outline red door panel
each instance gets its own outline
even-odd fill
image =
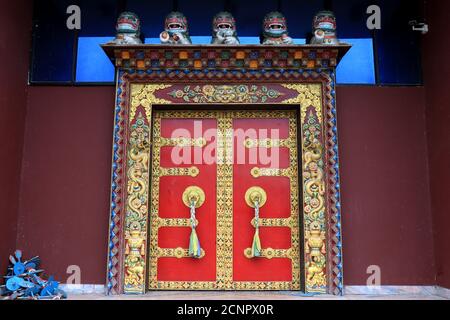
[[[292,152],[286,144],[280,145],[281,141],[293,141],[291,113],[277,112],[278,117],[269,112],[234,112],[230,111],[192,112],[173,111],[156,113],[159,129],[154,132],[153,140],[159,143],[157,159],[152,159],[153,171],[159,172],[158,179],[152,182],[158,186],[158,196],[152,198],[151,218],[159,220],[157,229],[153,220],[150,238],[152,246],[157,246],[158,257],[151,256],[151,273],[156,271],[156,277],[151,275],[150,289],[246,290],[253,289],[287,290],[299,287],[299,264],[293,263],[291,251],[299,252],[295,227],[285,224],[293,217],[291,179],[297,179],[295,166],[295,174],[282,174],[280,170],[289,170],[293,164]],[[195,211],[198,224],[196,231],[205,254],[201,259],[186,256],[191,232],[189,210],[182,201],[183,192],[190,186],[200,187],[205,192],[205,203]],[[260,237],[263,250],[277,252],[273,257],[267,254],[253,259],[245,251],[252,246],[255,227],[251,224],[256,212],[245,202],[245,194],[250,187],[259,187],[265,190],[268,200],[260,210]],[[219,143],[230,155],[233,151],[233,163],[224,165],[231,171],[224,171],[223,162],[219,169],[217,148]],[[218,121],[234,133],[233,146],[217,138]],[[256,177],[252,174],[253,168],[278,169]],[[229,198],[219,202],[226,205],[230,211],[217,208],[218,198],[229,193]],[[223,178],[217,174],[232,171],[232,175],[225,174],[227,187],[232,185],[232,193],[225,190]],[[197,139],[204,137],[206,145],[196,147]],[[188,169],[194,167],[198,174],[191,175]],[[180,146],[181,141],[173,138],[184,138],[185,146]],[[224,233],[223,228],[232,231],[232,239],[228,231]],[[273,144],[269,147],[265,144],[269,139]],[[293,219],[294,223],[298,223],[298,219]]]
[[[195,159],[202,154],[204,147],[190,146],[186,147],[174,146],[163,146],[160,153],[160,168],[189,168],[195,166],[200,171],[196,177],[186,176],[164,176],[160,178],[159,193],[159,217],[165,219],[190,218],[190,211],[182,201],[182,194],[188,186],[199,186],[205,193],[205,203],[195,211],[199,224],[196,229],[201,246],[205,253],[204,258],[196,259],[188,257],[179,258],[173,257],[162,257],[158,259],[158,281],[216,281],[216,240],[216,219],[215,215],[216,209],[216,164],[203,164]],[[172,119],[162,118],[161,123],[161,138],[202,138],[206,130],[216,127],[216,119]],[[158,234],[158,247],[163,248],[189,248],[190,226],[184,227],[160,227]],[[206,146],[215,145],[216,141],[208,141]]]
[[[255,215],[254,209],[248,206],[245,200],[245,193],[250,187],[257,186],[263,188],[267,194],[267,202],[260,210],[260,219],[269,218],[289,218],[291,214],[290,207],[290,182],[288,177],[262,177],[256,178],[251,175],[252,168],[289,168],[289,150],[285,148],[263,148],[259,147],[242,149],[244,137],[236,137],[234,149],[235,155],[235,162],[233,167],[234,183],[233,207],[234,215],[233,223],[234,233],[233,240],[234,244],[233,255],[233,275],[235,281],[292,281],[292,264],[289,258],[254,258],[250,259],[244,255],[244,251],[251,247],[255,230],[251,222]],[[287,139],[289,135],[289,119],[234,119],[234,132],[240,130],[249,132],[253,139]],[[263,248],[286,249],[291,248],[291,235],[290,228],[282,227],[260,227],[260,240]],[[244,162],[238,157],[243,151],[246,155]]]

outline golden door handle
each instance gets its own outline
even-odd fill
[[[193,203],[195,204],[195,208],[199,208],[204,204],[205,200],[205,194],[203,190],[199,187],[195,186],[190,186],[183,192],[182,199],[184,204],[189,208],[191,208]]]
[[[255,186],[248,189],[245,195],[245,200],[248,206],[254,208],[256,207],[256,203],[258,204],[259,208],[262,208],[265,204],[267,200],[267,195],[265,191],[265,190],[260,187]]]
[[[250,258],[261,257],[262,255],[262,247],[259,234],[259,212],[260,208],[264,206],[267,200],[267,195],[264,189],[255,186],[248,189],[245,195],[245,201],[250,207],[254,208],[255,214],[254,220],[255,234],[254,234],[252,246],[249,253],[244,252],[245,255]]]
[[[183,203],[190,209],[191,234],[189,239],[189,243],[188,256],[198,259],[202,258],[204,256],[204,252],[201,247],[199,239],[196,231],[197,225],[196,213],[196,209],[200,207],[204,204],[205,200],[205,195],[204,191],[200,188],[196,186],[190,186],[183,192],[182,199]]]

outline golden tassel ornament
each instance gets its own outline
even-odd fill
[[[201,256],[201,249],[200,242],[197,235],[195,228],[193,226],[190,238],[189,251],[189,256],[196,258],[200,258]]]
[[[190,237],[189,245],[189,249],[188,253],[190,257],[197,258],[201,258],[201,248],[199,239],[196,230],[196,223],[195,210],[196,202],[192,200],[190,209],[191,211],[191,229],[192,229]]]
[[[252,246],[251,251],[251,256],[254,257],[261,257],[262,253],[262,249],[261,242],[259,234],[259,202],[255,200],[254,206],[255,204],[255,234],[254,234]]]
[[[259,235],[259,228],[257,228],[254,235],[253,240],[251,254],[252,257],[260,257],[261,255],[261,249],[262,251],[261,243]]]

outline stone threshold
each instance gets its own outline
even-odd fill
[[[204,291],[151,291],[144,295],[110,296],[105,295],[106,290],[104,285],[84,284],[77,285],[71,284],[62,284],[61,289],[65,290],[69,296],[83,296],[91,295],[97,299],[104,297],[113,299],[116,297],[121,297],[125,299],[140,299],[145,298],[150,299],[155,298],[172,300],[183,299],[195,300],[208,298],[213,299],[268,299],[266,298],[282,300],[319,298],[320,299],[343,299],[350,298],[354,299],[375,297],[382,298],[383,296],[393,298],[414,297],[450,299],[450,289],[443,288],[438,286],[344,286],[345,295],[342,297],[338,297],[330,295],[308,295],[298,292],[254,292],[212,291],[208,292]]]

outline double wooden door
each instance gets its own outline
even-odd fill
[[[300,236],[298,166],[297,115],[295,111],[154,111],[152,138],[152,180],[150,208],[149,270],[149,290],[300,290],[301,259]]]

